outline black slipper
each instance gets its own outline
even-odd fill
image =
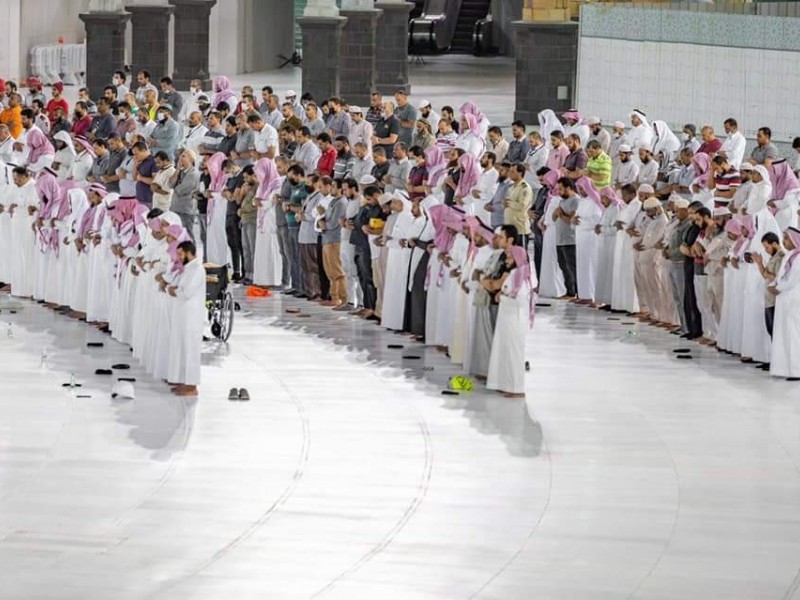
[[[104,347],[104,343],[102,342],[88,342],[87,345],[87,347],[94,348]]]
[[[97,369],[95,372],[96,375],[100,375],[107,376],[113,375],[113,371],[109,369]]]
[[[136,379],[132,377],[122,377],[118,378],[118,381],[131,382],[131,383],[136,382]]]
[[[608,317],[607,320],[612,321],[620,321],[620,318],[618,317]]]
[[[300,313],[300,309],[294,308],[288,308],[284,311],[288,314],[298,314]]]
[[[76,383],[64,383],[63,382],[62,387],[67,388],[71,388],[69,387],[76,388],[82,387],[82,384]]]
[[[112,369],[119,370],[126,370],[130,369],[130,365],[122,363],[112,365]]]
[[[415,355],[414,355],[410,355],[406,356],[403,356],[402,359],[405,360],[419,360],[423,357]]]
[[[91,397],[91,395],[76,395],[76,398],[81,399],[90,399]]]
[[[690,353],[691,351],[691,349],[687,348],[681,348],[673,350],[673,353],[680,354]]]
[[[389,344],[388,343],[387,348],[392,349],[402,349],[405,347],[401,344]]]
[[[687,354],[680,354],[676,356],[677,359],[690,360],[694,359],[693,358],[691,355]]]
[[[456,396],[459,395],[459,392],[454,391],[450,390],[442,390],[441,394],[444,395],[452,396]]]
[[[538,308],[545,308],[550,307],[553,305],[549,303],[537,303],[534,305]]]
[[[785,379],[787,380],[785,381],[794,382],[800,381],[800,377],[790,377]]]
[[[623,325],[635,325],[638,323],[634,322],[622,322]]]

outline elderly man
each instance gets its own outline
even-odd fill
[[[191,151],[197,156],[199,148],[208,132],[207,128],[203,123],[202,114],[198,111],[194,111],[189,115],[187,125],[182,140],[182,147]]]
[[[702,143],[695,154],[704,153],[713,158],[722,147],[722,143],[716,136],[713,127],[706,125],[701,128],[701,135]]]

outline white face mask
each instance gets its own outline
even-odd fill
[[[200,90],[196,86],[192,86],[191,85],[190,90],[192,96],[196,96],[199,92]]]
[[[168,117],[164,114],[158,114],[157,117],[158,122],[161,123],[165,122],[167,118]]]
[[[112,80],[113,85],[118,86],[121,84],[121,81],[119,77],[114,77]]]
[[[685,142],[689,140],[689,136],[688,134],[684,132],[683,134],[682,132],[680,137],[682,142]]]

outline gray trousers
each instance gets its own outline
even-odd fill
[[[291,270],[291,265],[289,257],[289,230],[288,226],[278,226],[277,230],[280,255],[281,256],[282,268],[281,284],[284,289],[286,289],[290,286]]]
[[[287,235],[286,239],[288,243],[287,248],[287,255],[290,265],[291,281],[292,289],[302,292],[305,292],[302,272],[302,268],[300,256],[299,239],[299,227],[287,227]]]
[[[673,299],[678,309],[679,317],[681,328],[681,333],[689,333],[686,319],[684,306],[685,284],[684,270],[683,261],[679,262],[669,261],[669,273],[670,285]]]
[[[241,222],[241,233],[243,253],[244,263],[244,277],[252,280],[254,272],[254,262],[256,239],[256,234],[257,222]]]
[[[192,240],[196,242],[195,225],[197,220],[197,216],[185,213],[175,213],[180,217],[182,225],[186,229],[190,236]]]

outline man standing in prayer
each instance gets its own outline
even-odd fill
[[[640,164],[636,181],[637,186],[647,185],[655,187],[658,176],[658,162],[654,160],[652,150],[649,146],[641,146],[638,151]]]
[[[197,256],[196,245],[190,241],[183,241],[177,247],[177,257],[183,268],[177,283],[166,287],[167,294],[176,300],[170,307],[169,366],[167,380],[177,384],[172,391],[176,396],[197,396],[200,381],[201,365],[202,335],[206,320],[206,274],[201,258]]]
[[[400,128],[398,140],[408,147],[412,146],[412,140],[415,123],[417,119],[417,110],[408,102],[408,92],[402,89],[395,92],[395,99],[397,106],[393,112],[394,115],[399,122]]]
[[[511,183],[505,200],[503,204],[504,210],[504,225],[510,225],[516,228],[520,238],[515,242],[522,247],[527,247],[527,239],[531,232],[528,212],[533,202],[533,191],[525,179],[525,166],[521,163],[514,163],[508,171],[508,177]]]
[[[613,164],[611,159],[602,147],[601,143],[597,139],[593,139],[588,142],[586,152],[588,156],[587,168],[586,169],[587,175],[597,190],[601,190],[611,185]]]
[[[645,113],[636,109],[630,114],[630,119],[632,127],[627,136],[627,143],[633,151],[637,152],[636,156],[638,157],[638,149],[644,147],[651,148],[653,141],[653,130],[648,121]]]
[[[619,163],[613,174],[612,181],[613,186],[616,190],[620,190],[627,185],[634,185],[637,181],[639,174],[639,165],[632,160],[632,148],[626,144],[619,145]]]
[[[768,168],[779,158],[777,149],[771,141],[772,132],[769,127],[762,127],[758,129],[756,138],[757,142],[757,146],[752,151],[748,162],[754,165],[762,165]]]
[[[596,141],[599,143],[600,147],[604,153],[608,154],[611,146],[611,136],[607,130],[603,128],[601,121],[598,117],[591,117],[587,119],[587,124],[590,130],[589,141]]]
[[[576,260],[576,245],[575,226],[573,219],[577,211],[580,198],[577,194],[574,180],[568,177],[560,177],[555,190],[560,198],[558,205],[553,214],[556,230],[556,240],[558,264],[563,274],[567,291],[566,296],[572,298],[577,297]]]
[[[522,162],[524,162],[528,152],[528,142],[526,136],[526,129],[525,124],[518,120],[513,122],[511,127],[512,133],[512,139],[509,143],[509,148],[505,159],[512,164]]]
[[[720,151],[725,155],[729,162],[734,168],[739,169],[744,158],[746,144],[746,140],[743,134],[739,131],[736,119],[732,118],[727,118],[723,124],[726,135],[726,139],[723,142]]]

